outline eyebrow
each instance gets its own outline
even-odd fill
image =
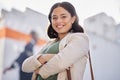
[[[59,16],[62,16],[67,15],[64,13]],[[58,15],[54,15],[52,17],[56,16]]]

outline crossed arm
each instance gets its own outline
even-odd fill
[[[22,66],[22,70],[26,72],[33,72],[32,80],[36,80],[35,79],[37,75],[38,73],[39,75],[40,67],[42,66],[47,62],[54,56],[56,55],[54,54],[46,53],[48,54],[40,54],[32,56],[28,58],[24,61]],[[32,69],[33,68],[32,70],[29,70],[29,68],[26,67],[29,67],[30,65]],[[33,66],[33,67],[32,68],[32,66]],[[27,69],[28,69],[28,70],[27,70]]]
[[[47,54],[44,54],[38,57],[37,60],[42,64],[43,64],[50,60],[55,54],[49,54],[51,53]]]
[[[48,61],[54,56],[56,55],[54,54],[45,54],[43,55],[38,57],[37,60],[42,64],[41,67],[43,65]],[[38,73],[39,75],[40,68],[38,68],[33,72],[32,79],[33,80],[35,80],[37,76]]]
[[[38,73],[38,71],[40,75],[44,78],[50,77],[49,76],[63,71],[67,68],[73,64],[82,57],[87,56],[87,55],[89,48],[88,44],[88,40],[85,36],[77,35],[76,36],[72,35],[73,37],[70,38],[69,44],[67,44],[67,46],[61,50],[60,50],[58,54],[54,55],[54,57],[52,56],[48,58],[48,54],[46,54],[47,59],[45,59],[45,56],[46,55],[44,55],[40,57],[38,55],[37,59],[36,56],[34,59],[34,56],[32,60],[31,58],[32,61],[31,62],[29,58],[29,61],[28,59],[29,63],[25,64],[27,66],[24,66],[24,70],[22,71],[26,72],[35,71],[35,73]],[[42,65],[44,66],[39,69],[41,70],[36,70],[43,64],[45,65]],[[47,60],[48,61],[47,64],[44,64]],[[32,65],[37,64],[34,66]],[[42,59],[43,57],[44,59]]]

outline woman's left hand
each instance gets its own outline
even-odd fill
[[[37,74],[39,74],[39,70],[41,70],[39,68],[35,70],[32,75],[32,80],[36,80]]]
[[[34,73],[33,71],[32,78],[31,80],[36,80],[37,75],[35,71]]]

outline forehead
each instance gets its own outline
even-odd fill
[[[62,7],[58,7],[54,9],[52,13],[52,17],[54,15],[59,15],[64,14],[68,15],[66,14],[70,14],[67,10]]]

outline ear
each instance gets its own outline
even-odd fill
[[[76,16],[73,16],[72,18],[72,22],[73,24],[76,19]]]

